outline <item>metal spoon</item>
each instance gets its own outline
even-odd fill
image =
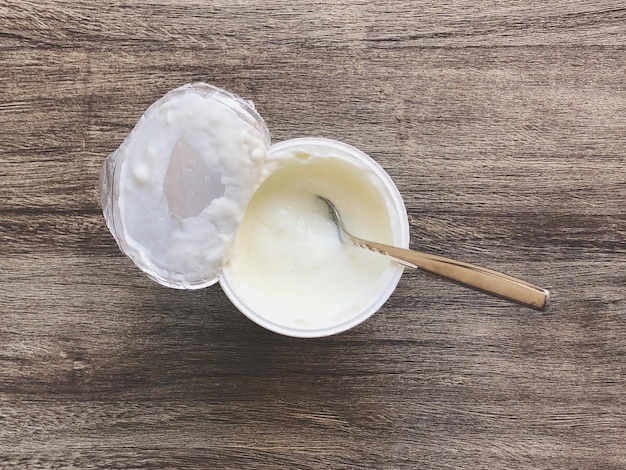
[[[419,269],[470,288],[538,310],[546,310],[549,300],[549,291],[519,279],[495,271],[470,264],[420,252],[361,239],[348,232],[335,205],[328,198],[317,195],[327,206],[330,215],[338,229],[341,242],[349,241],[359,247],[382,254],[405,266]]]

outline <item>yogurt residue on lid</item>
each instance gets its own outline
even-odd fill
[[[203,84],[192,84],[173,90],[149,108],[120,148],[107,159],[101,178],[102,203],[107,224],[124,253],[139,267],[158,282],[171,287],[189,289],[204,287],[216,282],[257,181],[269,143],[269,132],[251,104],[217,88]]]

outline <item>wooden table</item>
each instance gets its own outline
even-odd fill
[[[618,1],[413,2],[409,1],[136,1],[0,0],[0,467],[5,468],[503,468],[626,468],[626,5]],[[194,292],[168,290],[148,280],[120,253],[104,224],[96,184],[103,159],[120,144],[145,109],[165,91],[201,79],[253,100],[271,130],[275,142],[299,136],[327,136],[358,146],[385,167],[402,192],[410,215],[412,247],[498,269],[550,288],[554,300],[549,313],[538,313],[414,272],[406,273],[393,297],[372,319],[344,334],[316,340],[289,339],[263,330],[238,313],[217,286]]]

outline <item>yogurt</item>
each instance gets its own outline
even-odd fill
[[[400,246],[408,246],[408,223],[403,202],[390,178],[371,158],[354,148],[336,141],[325,139],[294,139],[274,146],[270,149],[264,168],[263,180],[248,205],[221,279],[221,285],[233,303],[252,320],[273,331],[293,336],[322,336],[343,331],[365,320],[381,306],[395,288],[402,272],[402,268],[381,255],[341,242],[336,225],[329,216],[327,206],[317,196],[323,196],[333,201],[341,213],[348,230],[360,237]]]
[[[401,196],[389,176],[375,161],[355,148],[333,140],[313,138],[288,140],[270,147],[269,131],[251,103],[210,85],[193,83],[169,92],[147,110],[123,144],[105,160],[101,174],[101,199],[106,222],[121,249],[147,275],[164,286],[182,289],[197,289],[219,282],[227,296],[240,311],[263,327],[282,334],[301,337],[324,336],[344,331],[364,321],[382,306],[395,289],[403,269],[383,256],[341,242],[338,231],[319,195],[334,201],[350,231],[360,237],[407,248],[409,235],[407,215]]]

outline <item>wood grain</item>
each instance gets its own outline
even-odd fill
[[[617,1],[420,2],[416,1],[117,1],[113,2],[0,0],[0,468],[561,468],[626,468],[626,7]],[[267,333],[240,315],[217,286],[195,292],[170,291],[149,281],[120,253],[102,221],[96,186],[102,159],[117,147],[149,104],[172,88],[201,79],[253,99],[277,141],[309,135],[335,138],[359,147],[387,168],[403,195],[411,218],[412,247],[509,272],[552,290],[551,312],[540,314],[416,273],[407,273],[389,302],[370,320],[345,334],[317,340],[298,340]]]

